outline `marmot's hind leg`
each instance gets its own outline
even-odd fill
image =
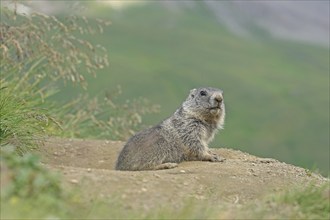
[[[162,163],[164,164],[157,165],[154,169],[156,170],[167,169],[171,169],[176,167],[179,165],[176,163]]]

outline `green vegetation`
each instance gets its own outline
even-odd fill
[[[158,111],[158,106],[152,105],[145,98],[126,100],[119,104],[116,99],[121,95],[121,88],[116,86],[104,90],[104,96],[89,95],[86,90],[89,83],[84,79],[88,76],[95,76],[97,71],[108,65],[108,56],[105,48],[95,42],[84,40],[82,36],[101,34],[103,30],[109,23],[100,19],[92,21],[84,17],[71,16],[62,18],[40,14],[33,14],[29,16],[19,15],[3,7],[1,17],[1,25],[2,43],[0,48],[1,60],[1,117],[1,146],[20,139],[26,138],[27,134],[31,134],[30,139],[45,131],[45,126],[40,126],[42,121],[56,126],[49,126],[45,134],[55,134],[68,137],[78,137],[124,139],[128,137],[142,125],[142,115]],[[56,94],[68,83],[82,89],[82,93],[67,100],[54,101],[51,97]],[[17,147],[22,148],[23,143],[18,143]],[[20,129],[20,134],[14,129]]]
[[[59,203],[59,200],[62,195],[62,192],[59,184],[59,180],[57,176],[47,170],[44,166],[40,164],[39,158],[35,155],[30,153],[26,153],[23,157],[18,157],[14,152],[14,148],[7,146],[1,149],[1,155],[0,159],[2,172],[1,177],[2,184],[1,191],[1,199],[9,201],[17,201],[21,199],[25,199],[29,198],[31,199],[48,198],[45,202],[53,201],[54,203],[48,205],[55,205]]]
[[[36,141],[41,140],[45,134],[45,129],[49,124],[49,120],[52,118],[43,113],[41,109],[34,109],[34,105],[30,102],[23,99],[17,97],[11,93],[9,91],[6,87],[3,87],[1,92],[0,101],[0,116],[1,120],[0,125],[0,140],[1,146],[11,145],[15,147],[17,152],[21,155],[29,150],[36,147]]]
[[[11,217],[22,218],[23,216],[26,218],[52,218],[78,218],[95,219],[99,218],[116,219],[215,219],[329,219],[330,208],[329,203],[329,184],[327,183],[321,186],[310,185],[302,187],[296,187],[285,190],[280,193],[272,193],[259,200],[242,205],[231,205],[227,203],[219,204],[215,204],[210,202],[187,199],[183,206],[179,207],[161,207],[145,212],[140,212],[127,208],[117,195],[110,198],[100,198],[96,200],[92,200],[81,197],[82,193],[78,191],[72,192],[59,204],[61,209],[57,206],[48,207],[49,201],[41,203],[40,200],[20,200],[14,196],[8,203],[1,203],[4,211],[0,214],[2,218]],[[35,208],[37,204],[38,209]]]
[[[119,84],[124,88],[121,98],[146,97],[152,101],[161,105],[161,114],[147,116],[145,122],[150,125],[157,123],[164,118],[170,116],[186,97],[188,91],[193,87],[206,85],[222,88],[225,93],[227,112],[227,118],[225,128],[211,145],[215,147],[227,147],[239,149],[260,156],[274,158],[310,169],[315,167],[319,168],[323,175],[328,175],[329,170],[329,48],[275,39],[265,36],[246,38],[236,36],[228,32],[201,4],[197,7],[175,11],[168,10],[156,3],[137,6],[117,11],[104,7],[90,6],[89,16],[101,16],[112,21],[111,27],[104,30],[104,35],[97,36],[94,40],[103,43],[109,52],[110,67],[100,71],[96,78],[86,77],[89,84],[89,93],[93,95],[101,94],[104,88],[113,87]],[[81,93],[79,89],[67,87],[57,95],[58,101]]]
[[[75,36],[77,30],[75,17],[62,22],[55,17],[51,17],[40,14],[33,14],[30,16],[17,15],[15,11],[11,11],[5,8],[1,8],[1,66],[1,101],[0,105],[1,109],[1,120],[0,125],[1,133],[0,142],[1,147],[11,144],[20,151],[30,148],[37,145],[35,141],[39,140],[42,135],[57,133],[55,126],[48,126],[48,124],[54,124],[60,128],[61,113],[67,110],[64,108],[59,108],[59,104],[49,100],[49,97],[55,94],[58,89],[56,87],[59,81],[66,81],[68,80],[86,87],[86,83],[81,69],[86,69],[86,72],[93,73],[108,61],[106,55],[99,55],[90,42],[81,40]],[[65,42],[60,45],[59,42]]]
[[[142,124],[142,116],[147,113],[156,112],[158,107],[149,103],[146,99],[136,99],[117,104],[116,99],[120,94],[120,88],[116,88],[112,93],[108,92],[102,97],[91,97],[86,93],[87,86],[86,75],[95,75],[97,71],[108,65],[108,60],[106,51],[102,46],[83,39],[82,35],[102,33],[103,28],[109,24],[102,20],[95,20],[92,26],[87,18],[72,16],[61,18],[35,13],[29,16],[20,14],[1,6],[0,65],[1,69],[0,90],[0,133],[1,205],[1,218],[20,218],[28,216],[37,217],[52,215],[62,216],[68,210],[65,208],[72,199],[68,191],[63,195],[59,177],[51,173],[40,163],[39,158],[30,151],[40,146],[45,138],[50,135],[56,135],[70,137],[104,137],[116,139],[125,139],[137,130]],[[49,99],[55,94],[67,83],[71,83],[85,90],[78,96],[64,102],[56,101]],[[35,207],[41,208],[33,212]],[[9,214],[5,214],[8,208]]]
[[[327,183],[322,186],[317,186],[311,185],[302,187],[302,186],[287,190],[279,194],[273,194],[269,195],[263,200],[250,205],[243,208],[242,213],[239,214],[240,217],[250,216],[255,219],[324,219],[330,219],[330,205],[329,201],[330,197],[330,190],[329,183]]]

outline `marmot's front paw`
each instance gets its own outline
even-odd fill
[[[214,162],[223,162],[227,159],[224,158],[219,156],[219,155],[212,153],[211,156],[211,160],[209,161]]]
[[[202,160],[206,161],[215,162],[221,162],[225,161],[225,158],[223,158],[216,154],[211,152],[212,151],[207,151],[209,152],[205,153],[202,159]]]
[[[222,162],[226,160],[226,159],[218,155],[217,154],[210,151],[207,152],[211,155],[211,157],[210,161],[213,162]]]

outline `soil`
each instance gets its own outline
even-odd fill
[[[303,185],[312,183],[317,185],[329,180],[319,175],[301,168],[268,158],[260,158],[240,151],[223,148],[212,150],[226,159],[225,162],[216,163],[196,161],[180,163],[178,167],[173,169],[152,171],[115,171],[114,167],[117,157],[124,143],[117,141],[50,138],[40,150],[43,164],[51,169],[61,173],[64,186],[83,189],[84,197],[91,201],[98,198],[112,198],[126,206],[127,208],[147,211],[157,207],[173,207],[180,206],[188,199],[203,203],[207,201],[213,204],[235,204],[239,205],[260,198],[269,193],[280,191],[292,186]]]

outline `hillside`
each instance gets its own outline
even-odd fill
[[[207,0],[195,1],[190,0],[180,1],[163,0],[158,3],[165,9],[177,13],[187,10],[204,6],[209,13],[216,17],[219,23],[226,26],[232,33],[242,36],[256,37],[256,31],[267,33],[277,38],[295,40],[319,45],[329,47],[329,2],[321,0],[307,1],[252,1],[211,1]],[[29,2],[27,5],[33,8],[21,7],[18,9],[24,13],[31,13],[33,9],[46,14],[53,14],[66,13],[70,12],[70,7],[67,7],[67,2],[63,1],[50,2],[50,1]],[[144,6],[151,3],[151,1],[137,0],[135,1],[100,1],[88,4],[91,6],[101,5],[109,10],[121,10],[133,6]]]
[[[328,219],[330,206],[329,201],[329,179],[305,169],[288,164],[269,158],[261,158],[239,151],[227,148],[211,149],[226,158],[225,162],[217,163],[194,161],[180,163],[177,168],[167,170],[149,171],[115,171],[114,167],[118,154],[124,143],[119,141],[100,140],[48,138],[36,153],[40,156],[42,164],[50,178],[55,173],[61,176],[58,183],[62,186],[62,197],[58,198],[45,194],[41,197],[23,198],[14,196],[6,202],[2,201],[1,206],[1,219],[82,219],[214,219]],[[21,182],[28,177],[32,183],[25,183],[31,187],[21,188],[28,190],[38,189],[38,193],[46,192],[42,185],[49,180],[43,178],[36,170],[40,166],[34,163],[35,159],[31,160],[24,157],[26,162],[25,173],[18,173]],[[1,189],[10,189],[10,183],[20,187],[19,182],[11,181],[14,170],[9,170],[5,163],[1,163]]]
[[[201,4],[205,5],[209,12],[216,17],[220,24],[224,25],[233,33],[241,36],[250,37],[255,37],[262,32],[270,35],[276,38],[310,43],[319,45],[329,47],[329,1],[316,0],[312,1],[224,1],[212,1],[204,0],[202,3],[194,1],[163,1],[163,5],[170,10],[183,10],[187,8],[194,8]]]
[[[200,215],[208,218],[216,215],[220,218],[238,217],[236,211],[240,210],[241,206],[260,201],[268,194],[279,194],[285,190],[300,187],[305,187],[312,183],[314,187],[325,183],[330,180],[301,168],[297,167],[269,158],[259,158],[240,151],[229,149],[213,149],[227,159],[224,163],[197,162],[186,162],[179,164],[178,168],[167,170],[134,172],[113,170],[114,165],[118,154],[124,142],[52,138],[48,140],[41,149],[42,160],[49,169],[59,172],[63,177],[63,185],[74,190],[80,189],[82,194],[81,199],[86,200],[87,204],[102,198],[107,200],[111,208],[104,207],[92,208],[87,205],[86,210],[79,212],[86,218],[95,218],[104,208],[104,214],[110,213],[112,218],[129,218],[133,216],[142,216],[156,214],[162,210],[182,210],[187,203],[192,205],[192,210],[185,211],[191,215]],[[201,211],[207,207],[209,212]],[[252,214],[256,214],[259,210],[254,210]],[[173,219],[178,214],[172,213]],[[281,213],[273,213],[279,217]]]
[[[220,87],[224,90],[227,109],[227,117],[225,129],[216,139],[212,146],[231,146],[264,157],[272,157],[304,167],[320,169],[324,175],[328,175],[329,168],[329,52],[327,48],[290,41],[276,40],[267,35],[258,35],[254,38],[244,38],[231,33],[225,26],[220,25],[215,16],[209,13],[209,8],[202,4],[184,10],[176,11],[164,9],[164,5],[154,4],[134,6],[120,10],[112,10],[102,6],[90,7],[89,17],[102,17],[112,21],[112,25],[106,29],[104,34],[88,39],[106,46],[109,52],[110,67],[98,73],[97,77],[88,77],[89,87],[88,94],[103,96],[106,90],[111,91],[120,84],[124,93],[118,98],[123,102],[142,96],[162,106],[160,114],[149,116],[143,119],[145,124],[152,125],[171,115],[186,97],[188,91],[193,87],[206,86]],[[70,99],[85,91],[76,88],[66,87],[57,96],[57,100]]]

